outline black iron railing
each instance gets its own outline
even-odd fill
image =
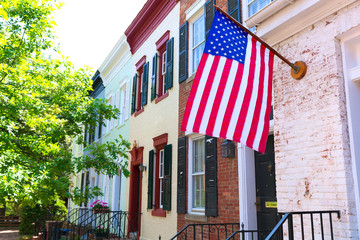
[[[109,239],[107,238],[115,239],[123,239],[136,238],[138,230],[139,214],[137,213],[130,213],[123,211],[95,210],[87,208],[75,208],[68,212],[68,216],[66,220],[53,225],[51,232],[52,239]]]
[[[245,231],[244,226],[242,223],[241,229],[232,233],[226,240],[253,240],[264,239],[270,232],[270,230],[246,230]]]
[[[169,240],[175,240],[173,239],[182,240],[191,240],[202,239],[200,240],[209,239],[225,239],[229,236],[235,231],[239,230],[240,228],[240,224],[238,223],[224,223],[220,224],[188,224],[173,237]]]
[[[286,235],[288,240],[300,239],[304,240],[305,239],[334,239],[333,224],[333,219],[332,215],[336,214],[337,218],[340,219],[340,211],[304,211],[300,212],[280,213],[281,219],[270,233],[265,239],[266,240],[274,239],[279,235],[281,240]]]

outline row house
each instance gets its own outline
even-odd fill
[[[130,178],[99,176],[93,176],[90,170],[77,176],[79,185],[101,186],[113,210],[125,210],[131,213],[141,213],[140,217],[134,215],[129,221],[138,223],[127,230],[131,237],[139,239],[194,239],[220,234],[223,240],[233,232],[243,229],[251,231],[261,239],[271,231],[284,215],[285,219],[281,234],[291,239],[321,238],[330,239],[331,234],[336,239],[358,239],[360,227],[360,111],[360,13],[360,2],[355,0],[247,0],[148,0],[127,29],[125,33],[94,77],[94,91],[99,94],[93,97],[106,98],[109,104],[119,108],[122,113],[119,119],[112,120],[90,139],[97,141],[112,140],[120,134],[132,143],[129,155]],[[303,79],[297,81],[291,77],[289,66],[275,57],[273,75],[273,95],[270,128],[265,154],[261,154],[232,141],[179,130],[192,84],[215,13],[215,4],[267,42],[292,62],[303,60],[307,65],[307,73]],[[106,89],[95,91],[97,85],[100,90],[102,83]],[[96,84],[101,79],[101,86]]]
[[[360,139],[359,130],[360,70],[360,47],[359,43],[360,29],[360,1],[346,1],[276,0],[228,1],[216,0],[206,1],[193,1],[180,1],[179,98],[179,125],[181,125],[186,103],[199,59],[198,48],[203,49],[206,37],[214,10],[212,6],[215,4],[234,18],[241,22],[292,62],[301,60],[307,64],[307,72],[304,78],[298,81],[291,77],[289,66],[275,58],[273,80],[273,118],[265,154],[260,154],[238,144],[235,160],[222,158],[221,145],[226,145],[224,140],[196,134],[179,132],[178,159],[178,194],[177,198],[178,222],[178,239],[197,237],[195,229],[199,235],[209,233],[195,226],[237,222],[246,230],[272,230],[278,221],[277,212],[292,213],[292,222],[286,222],[284,226],[293,225],[294,231],[286,230],[284,234],[295,239],[321,237],[329,238],[333,233],[334,239],[359,239],[359,145]],[[329,211],[322,215],[320,211]]]
[[[139,239],[170,239],[176,232],[177,215],[176,210],[177,141],[178,137],[178,108],[179,100],[178,71],[176,71],[178,64],[179,29],[178,28],[180,5],[177,0],[148,0],[125,32],[131,51],[135,70],[133,70],[130,127],[130,142],[132,146],[130,153],[130,173],[128,197],[129,206],[128,211],[141,213],[137,228],[132,230]]]
[[[108,120],[103,128],[103,134],[102,141],[105,142],[112,141],[121,135],[125,139],[129,139],[130,117],[130,90],[131,80],[134,68],[129,46],[124,35],[118,40],[118,41],[102,64],[99,68],[100,74],[103,80],[105,89],[104,97],[109,105],[120,110],[120,114],[117,119]],[[112,211],[127,210],[127,200],[126,196],[127,192],[127,179],[120,171],[118,175],[110,176],[102,176],[103,180],[98,186],[101,187],[104,194],[104,201],[108,203]],[[128,160],[119,158],[119,162],[127,161]]]

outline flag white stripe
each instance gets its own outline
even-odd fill
[[[252,90],[249,106],[248,110],[246,114],[246,118],[244,124],[244,126],[240,141],[241,143],[246,144],[247,140],[250,130],[254,115],[257,98],[258,96],[259,80],[261,65],[261,57],[260,52],[261,48],[261,44],[260,42],[256,42],[256,63],[254,73],[253,89]]]
[[[264,55],[265,61],[265,67],[264,72],[265,70],[264,77],[264,87],[262,103],[261,110],[259,118],[259,122],[257,128],[256,134],[254,139],[253,148],[256,150],[260,149],[259,148],[260,142],[264,128],[265,120],[265,116],[267,105],[268,90],[269,68],[269,49],[266,48],[265,51],[265,57]]]
[[[193,103],[193,105],[190,113],[188,122],[186,128],[189,132],[193,130],[195,120],[199,107],[202,96],[206,83],[208,77],[214,60],[214,56],[209,54],[200,79],[199,83]]]
[[[201,123],[199,130],[199,134],[200,133],[206,134],[206,129],[208,125],[209,119],[214,102],[219,85],[220,81],[227,58],[223,57],[220,57],[220,58],[216,72],[213,82],[208,99],[206,103],[206,105]]]
[[[232,63],[231,67],[224,91],[224,93],[220,104],[219,109],[215,123],[213,132],[214,136],[219,137],[222,126],[224,119],[225,111],[226,113],[226,108],[229,102],[230,95],[233,87],[237,71],[240,63],[236,61],[232,61]]]
[[[241,83],[237,98],[235,104],[231,117],[231,118],[226,136],[227,139],[233,139],[234,134],[239,117],[245,93],[247,86],[248,81],[246,80],[245,81],[241,81]],[[248,79],[252,49],[252,38],[249,34],[248,37],[248,41],[246,53],[244,67],[242,80],[243,79]]]

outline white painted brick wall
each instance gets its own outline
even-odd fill
[[[341,47],[337,37],[359,25],[360,25],[360,1],[357,2],[322,20],[310,27],[278,44],[274,47],[292,62],[299,60],[306,62],[308,69],[305,78],[299,81],[292,79],[289,72],[290,68],[284,63],[275,57],[274,72],[274,123],[278,209],[280,211],[333,210],[341,210],[341,220],[334,224],[335,239],[359,239],[355,214],[355,199],[353,189],[353,180],[349,146],[348,128],[347,124]],[[334,214],[333,219],[337,219]]]

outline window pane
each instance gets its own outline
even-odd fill
[[[205,208],[205,200],[204,181],[204,175],[195,175],[197,176],[193,176],[193,208],[198,208],[202,209]]]
[[[192,195],[193,193],[192,202],[192,208],[197,209],[204,209],[205,205],[205,187],[204,189],[205,176],[204,171],[205,167],[204,162],[205,164],[205,138],[201,138],[193,141],[193,147],[192,170]]]
[[[197,69],[202,55],[205,45],[204,41],[202,44],[196,47],[193,51],[193,65],[194,73]]]
[[[248,5],[249,9],[249,16],[251,16],[253,15],[265,7],[272,2],[274,1],[272,0],[256,0],[252,1],[253,0],[247,2],[251,4]]]
[[[194,22],[193,27],[193,38],[194,36],[193,43],[193,47],[195,47],[201,43],[205,40],[205,34],[204,30],[205,26],[204,19],[204,15],[198,19],[198,20]]]

